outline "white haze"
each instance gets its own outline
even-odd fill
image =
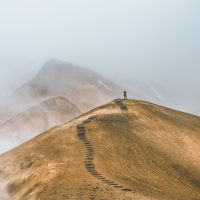
[[[33,76],[45,61],[54,57],[91,68],[100,73],[108,77],[124,87],[139,91],[141,87],[149,87],[142,92],[149,93],[154,93],[155,97],[150,96],[146,99],[159,103],[196,114],[200,113],[198,105],[200,98],[198,93],[200,82],[199,76],[200,72],[199,63],[200,65],[200,14],[199,10],[200,4],[200,0],[83,0],[41,0],[20,0],[14,1],[10,0],[4,1],[0,0],[0,22],[1,26],[0,37],[0,97],[9,92]]]
[[[174,102],[174,107],[182,102],[182,108],[189,111],[199,99],[198,91],[200,82],[198,76],[200,71],[199,66],[200,60],[199,56],[200,38],[199,20],[200,16],[198,9],[200,4],[198,0],[170,0],[166,1],[154,0],[146,0],[136,1],[132,0],[120,1],[92,1],[87,0],[67,1],[62,0],[56,1],[50,0],[10,1],[0,1],[0,21],[1,25],[0,40],[1,47],[0,52],[0,86],[1,96],[22,83],[28,80],[27,75],[31,78],[31,73],[36,73],[42,63],[51,58],[55,57],[81,65],[87,66],[109,77],[120,84],[130,88],[134,88],[136,80],[143,84],[158,85],[167,89],[180,93],[172,102],[172,107]]]
[[[1,180],[0,182],[0,200],[10,200],[11,199],[8,193],[6,192],[5,185]]]

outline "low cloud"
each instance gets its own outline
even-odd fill
[[[0,182],[0,200],[10,200],[11,199],[9,195],[6,190],[5,185],[3,182]]]

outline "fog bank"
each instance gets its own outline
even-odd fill
[[[156,89],[157,96],[163,96],[166,102],[159,102],[176,108],[175,105],[184,104],[180,108],[191,112],[199,110],[196,108],[192,109],[200,99],[198,92],[200,84],[199,76],[200,72],[199,66],[200,62],[199,52],[200,50],[200,15],[199,10],[200,2],[197,0],[170,0],[166,1],[154,0],[128,0],[124,1],[120,0],[101,1],[85,0],[70,1],[61,0],[57,1],[49,0],[32,0],[28,1],[22,0],[15,1],[9,0],[0,3],[0,21],[1,25],[0,40],[1,47],[0,52],[0,97],[4,94],[12,90],[32,77],[39,69],[43,63],[50,59],[55,57],[59,59],[90,68],[108,77],[124,87],[134,89],[137,87],[136,82]],[[148,99],[157,102],[157,97]]]
[[[3,200],[10,200],[11,199],[7,192],[6,193],[5,184],[2,182],[0,182],[0,199]]]

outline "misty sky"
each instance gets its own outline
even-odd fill
[[[14,0],[0,0],[0,85],[1,95],[4,88],[16,86],[16,81],[20,80],[25,81],[27,75],[38,70],[42,63],[52,58],[57,58],[91,68],[114,79],[120,80],[122,84],[125,79],[157,83],[171,87],[184,88],[192,88],[199,89],[200,81],[199,77],[200,69],[200,0]]]

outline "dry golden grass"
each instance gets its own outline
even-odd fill
[[[44,133],[39,136],[0,156],[0,175],[7,183],[7,189],[13,200],[29,199],[36,200],[95,199],[123,199],[148,200],[155,199],[166,200],[170,199],[189,200],[200,200],[200,118],[195,116],[162,107],[146,102],[131,100],[127,100],[123,103],[127,105],[129,112],[122,112],[117,105],[113,102],[93,110],[81,116],[62,126],[56,127]],[[92,142],[95,153],[94,162],[96,168],[103,176],[112,181],[131,189],[133,192],[125,192],[107,185],[94,177],[85,168],[84,162],[86,151],[83,142],[77,137],[77,125],[93,115],[94,119],[89,123],[85,125],[87,138]]]

